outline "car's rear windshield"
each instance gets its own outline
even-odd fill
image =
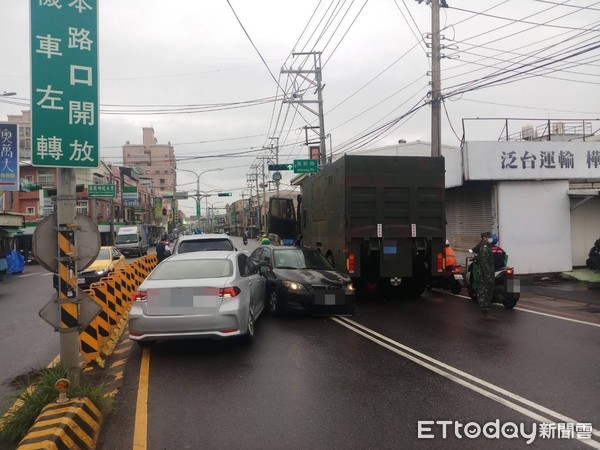
[[[280,250],[274,250],[274,266],[277,268],[300,269],[307,269],[330,270],[332,269],[331,265],[327,261],[320,252],[310,249],[284,249]]]
[[[177,250],[177,253],[185,253],[201,251],[220,251],[224,250],[227,251],[234,250],[234,247],[228,239],[224,238],[222,239],[208,239],[188,240],[182,241]]]
[[[205,259],[201,260],[166,260],[160,263],[148,277],[149,280],[175,280],[194,279],[230,277],[233,273],[233,265],[229,260],[217,259]]]

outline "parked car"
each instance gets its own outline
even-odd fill
[[[123,267],[127,264],[125,257],[119,252],[116,247],[110,246],[102,246],[94,262],[84,270],[78,273],[77,282],[78,286],[83,289],[87,289],[93,283],[98,281],[102,278],[107,276],[116,269]],[[53,279],[53,285],[56,290],[58,287],[58,276],[55,272]]]
[[[266,279],[266,293],[269,311],[274,314],[279,314],[287,310],[321,312],[337,310],[344,313],[353,313],[355,308],[355,294],[353,285],[350,277],[335,270],[321,253],[316,249],[284,246],[262,245],[252,252],[250,259],[254,264],[261,267],[261,271]]]
[[[202,234],[200,235],[183,235],[178,237],[172,248],[172,254],[184,253],[202,251],[232,251],[237,249],[231,239],[225,234]]]
[[[243,252],[231,251],[210,251],[208,252],[191,252],[174,255],[163,261],[152,271],[134,294],[133,304],[129,316],[129,326],[130,338],[141,345],[158,340],[193,338],[227,338],[242,335],[249,343],[254,337],[254,325],[256,320],[264,310],[266,280],[259,273],[258,267]]]

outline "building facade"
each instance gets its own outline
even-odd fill
[[[526,124],[513,125],[518,131],[510,133],[511,119],[503,119],[504,132],[499,141],[469,141],[467,136],[461,147],[442,146],[446,167],[446,200],[447,238],[463,264],[468,252],[479,240],[481,231],[490,231],[498,235],[500,246],[509,254],[509,263],[520,274],[566,272],[577,266],[584,266],[590,248],[600,236],[600,142],[592,131],[598,129],[598,123],[594,126],[591,121],[562,121],[544,120],[537,126]],[[363,154],[384,155],[431,156],[430,143],[414,142],[359,152]]]
[[[152,180],[155,191],[157,196],[171,196],[175,193],[176,187],[176,163],[173,146],[169,143],[165,144],[158,144],[153,127],[144,127],[142,144],[130,144],[129,140],[122,148],[123,160],[123,166],[139,169],[141,177]]]

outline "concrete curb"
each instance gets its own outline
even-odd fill
[[[103,415],[88,398],[77,398],[64,403],[52,403],[45,406],[26,436],[20,441],[18,450],[59,449],[95,449],[101,426]]]

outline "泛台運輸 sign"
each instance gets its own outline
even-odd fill
[[[32,165],[37,166],[68,167],[97,167],[99,163],[98,133],[98,21],[97,0],[53,1],[30,0],[31,68]]]
[[[19,166],[19,159],[18,150],[19,140],[18,125],[13,123],[4,123],[0,122],[0,191],[20,191]]]

